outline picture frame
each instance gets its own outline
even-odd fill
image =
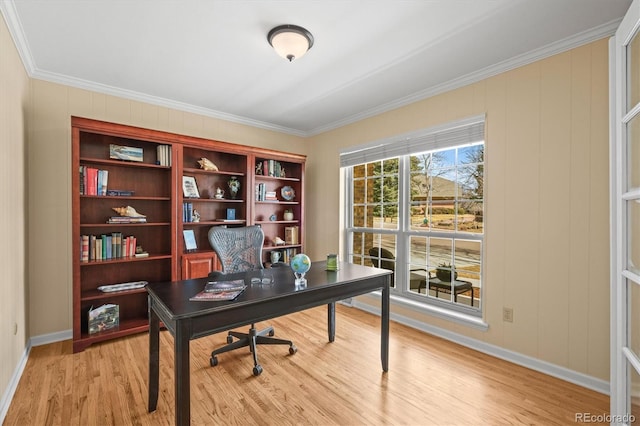
[[[182,182],[183,192],[184,198],[200,198],[200,196],[195,177],[191,176],[183,176]]]
[[[143,148],[125,146],[110,144],[109,147],[109,158],[111,159],[127,161],[139,162],[143,162]]]
[[[188,230],[183,230],[183,234],[185,245],[186,252],[187,251],[192,251],[197,250],[197,243],[195,237],[194,230],[190,229]]]

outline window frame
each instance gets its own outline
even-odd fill
[[[391,295],[423,306],[430,306],[438,310],[473,317],[482,317],[486,301],[484,297],[485,277],[486,199],[486,184],[483,183],[483,233],[433,230],[425,231],[412,229],[410,216],[412,207],[409,180],[411,176],[411,156],[422,153],[461,147],[481,143],[486,155],[485,116],[481,115],[422,130],[349,149],[341,154],[341,167],[343,172],[344,214],[344,250],[346,261],[352,262],[354,253],[353,238],[355,233],[395,235],[396,243],[394,285],[391,289]],[[453,294],[449,300],[441,300],[437,298],[411,291],[409,276],[411,264],[411,240],[413,236],[451,239],[454,245],[456,240],[478,241],[480,245],[480,303],[476,307],[453,302]],[[355,166],[393,158],[398,158],[398,212],[396,229],[360,227],[354,226],[354,200],[353,187]],[[452,129],[465,129],[475,125],[473,140],[464,140],[465,136],[443,140],[438,138],[439,134],[445,134]],[[362,253],[364,264],[372,264],[368,253]],[[402,155],[384,157],[385,153],[396,153],[404,151]],[[486,156],[482,162],[484,169],[484,179],[486,183]],[[348,156],[347,160],[343,162],[343,155]]]

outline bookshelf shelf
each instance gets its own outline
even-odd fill
[[[126,336],[135,333],[144,332],[148,330],[148,319],[124,319],[120,318],[120,325],[118,328],[91,334],[87,333],[83,333],[81,337],[84,347],[103,341]]]
[[[111,259],[97,260],[93,260],[86,262],[80,262],[80,267],[95,266],[100,266],[108,264],[114,264],[134,262],[146,262],[158,260],[169,259],[173,258],[171,254],[161,255],[150,255],[146,257],[132,257]]]
[[[92,228],[101,227],[108,228],[131,227],[152,227],[165,226],[169,226],[172,224],[168,222],[147,222],[145,223],[87,223],[79,225],[83,228]]]
[[[287,177],[266,176],[264,175],[256,175],[255,178],[257,180],[275,180],[284,181],[299,182],[301,178]]]
[[[183,167],[183,173],[187,175],[191,174],[214,175],[238,176],[245,176],[245,173],[241,172],[224,171],[220,170],[218,171],[206,170],[197,168],[193,168]]]
[[[239,220],[229,221],[225,220],[213,221],[201,221],[199,222],[186,222],[182,225],[187,228],[189,227],[206,226],[211,227],[209,226],[225,225],[223,224],[232,225],[239,225],[247,223],[245,220]]]
[[[186,198],[185,197],[184,202],[199,203],[237,203],[241,204],[245,202],[243,199],[229,199],[225,198],[221,199],[211,198]]]
[[[104,159],[93,158],[85,157],[81,157],[80,162],[84,164],[109,165],[119,167],[148,168],[169,170],[170,167],[161,165],[138,162]]]
[[[103,196],[93,195],[85,195],[83,194],[79,196],[82,198],[88,198],[109,199],[114,201],[121,200],[136,200],[165,201],[169,201],[172,199],[169,197],[156,197],[134,196],[115,196],[107,195]]]
[[[82,301],[102,301],[106,300],[113,301],[117,301],[117,297],[128,297],[133,294],[142,293],[146,294],[146,288],[138,288],[140,289],[126,290],[117,292],[113,292],[107,293],[96,290],[90,290],[83,293]]]

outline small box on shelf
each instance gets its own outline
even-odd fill
[[[294,245],[298,244],[299,239],[298,241],[299,227],[297,226],[289,226],[285,227],[285,243],[288,245]]]

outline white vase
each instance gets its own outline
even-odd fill
[[[285,212],[284,215],[284,220],[287,221],[292,221],[294,218],[294,216],[292,212]]]

